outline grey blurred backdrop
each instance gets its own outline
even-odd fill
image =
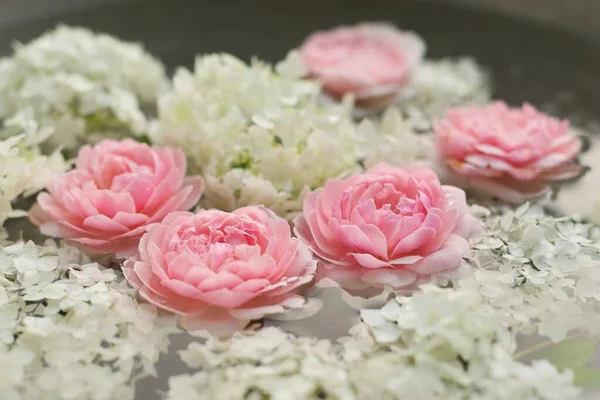
[[[596,0],[438,0],[448,2],[461,3],[465,5],[494,10],[509,14],[516,15],[551,24],[580,33],[600,42],[600,1]],[[0,28],[16,25],[36,18],[57,16],[69,10],[92,8],[99,3],[118,2],[125,2],[133,0],[0,0]],[[317,2],[327,0],[277,0],[282,3],[289,1],[306,3]],[[377,0],[347,0],[351,1],[360,1],[372,3],[377,3]],[[224,0],[198,0],[196,1],[210,3]],[[253,0],[237,0],[244,2]],[[174,2],[179,0],[170,0]],[[394,0],[400,2],[403,0]]]

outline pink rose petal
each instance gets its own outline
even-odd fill
[[[185,158],[180,150],[155,148],[129,139],[120,141],[105,140],[92,147],[84,146],[77,157],[75,169],[58,177],[48,185],[49,193],[41,193],[38,197],[38,204],[30,212],[30,220],[49,236],[67,238],[77,243],[86,250],[95,253],[113,253],[120,257],[135,253],[137,245],[149,224],[162,220],[169,212],[186,210],[194,206],[200,198],[204,187],[202,179],[198,177],[185,177]]]
[[[352,93],[361,105],[371,107],[380,107],[390,102],[404,85],[409,82],[412,73],[420,64],[425,51],[424,42],[414,33],[400,31],[390,24],[362,24],[352,27],[340,27],[330,31],[316,33],[309,37],[300,48],[300,54],[311,76],[321,81],[326,92],[336,98],[341,98],[344,94]]]
[[[295,231],[300,239],[310,246],[321,262],[317,274],[317,280],[328,279],[335,281],[346,290],[362,290],[371,287],[393,286],[401,289],[427,279],[426,275],[459,267],[463,256],[468,253],[468,247],[461,246],[477,231],[479,223],[470,216],[465,194],[461,189],[442,185],[433,170],[412,166],[397,168],[381,163],[362,174],[352,176],[343,181],[333,180],[308,195],[304,204],[304,214],[294,220]],[[416,266],[420,266],[418,273],[413,271]],[[323,203],[329,206],[319,208]]]
[[[309,249],[300,241],[292,237],[289,224],[264,207],[246,207],[231,213],[214,210],[202,210],[196,214],[180,212],[171,213],[161,222],[151,226],[139,242],[138,254],[124,262],[123,271],[126,279],[138,289],[142,298],[158,307],[181,315],[180,320],[181,325],[190,329],[209,329],[213,333],[219,333],[223,327],[241,329],[252,319],[259,319],[267,315],[284,312],[306,302],[304,298],[296,293],[304,286],[313,281],[316,270],[316,264]]]
[[[575,168],[571,168],[582,148],[582,141],[570,132],[568,122],[556,119],[537,110],[529,104],[525,104],[520,108],[510,108],[503,102],[496,102],[485,106],[473,106],[449,110],[444,118],[435,124],[435,134],[436,150],[443,162],[457,175],[467,178],[460,180],[465,187],[513,203],[525,201],[545,193],[548,180],[558,181],[577,176]],[[573,172],[563,174],[557,171]]]

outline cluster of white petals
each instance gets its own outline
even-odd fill
[[[0,250],[0,377],[0,392],[3,400],[70,399],[89,400],[133,399],[134,391],[133,383],[139,378],[153,373],[158,356],[168,345],[167,333],[172,329],[157,314],[155,308],[145,305],[138,305],[132,296],[132,291],[113,271],[92,263],[74,247],[59,247],[51,240],[43,246],[37,246],[32,242],[18,242]]]
[[[388,107],[378,120],[363,119],[358,125],[357,129],[359,138],[363,143],[358,147],[363,150],[363,154],[358,153],[364,168],[370,168],[381,162],[396,166],[400,166],[427,159],[429,142],[427,138],[416,134],[417,123],[404,117],[397,107]]]
[[[562,341],[571,330],[595,337],[600,331],[600,228],[571,217],[554,217],[546,214],[540,205],[526,204],[515,210],[490,210],[480,207],[474,208],[485,224],[485,233],[472,250],[472,255],[468,267],[473,270],[468,277],[459,279],[457,283],[460,287],[478,290],[485,301],[503,312],[511,326],[523,333],[537,333],[556,342]]]
[[[455,399],[500,400],[520,399],[557,400],[575,399],[580,391],[572,386],[572,372],[560,373],[547,361],[535,361],[529,366],[513,360],[515,345],[514,338],[500,314],[491,306],[482,304],[481,295],[476,291],[449,289],[443,289],[427,284],[411,297],[398,297],[388,303],[380,310],[362,310],[361,315],[377,345],[372,353],[355,363],[351,371],[351,380],[367,395],[361,398]]]
[[[479,293],[475,291],[444,289],[431,285],[424,285],[410,297],[399,296],[389,302],[380,309],[361,310],[361,318],[371,329],[374,339],[379,343],[394,343],[400,340],[409,350],[421,353],[430,353],[435,357],[443,353],[447,354],[449,349],[465,362],[488,357],[496,345],[510,352],[513,350],[512,336],[503,321],[500,314],[495,314],[492,307],[483,305]]]
[[[575,399],[579,391],[571,385],[572,376],[570,372],[559,373],[549,362],[536,361],[530,366],[513,360],[514,338],[500,314],[496,314],[491,306],[483,306],[479,294],[474,291],[443,289],[428,285],[410,298],[400,297],[392,300],[380,310],[362,310],[363,322],[351,330],[352,335],[335,344],[325,340],[297,337],[275,328],[267,328],[253,334],[243,332],[224,342],[210,337],[205,343],[194,342],[180,355],[190,368],[201,368],[199,373],[171,377],[168,399],[216,398],[226,400],[259,399],[278,400],[315,399],[358,400],[407,398],[421,400],[443,399],[460,400],[506,400],[517,399],[540,400],[564,400]]]
[[[83,143],[93,141],[106,136],[130,136],[145,133],[147,122],[142,107],[154,105],[157,95],[164,90],[168,84],[163,65],[145,51],[140,44],[123,42],[107,34],[96,34],[88,29],[60,26],[29,43],[15,45],[14,54],[10,57],[0,60],[0,119],[6,119],[24,109],[32,107],[37,121],[42,125],[53,127],[57,133],[50,138],[51,145],[75,149]]]
[[[199,372],[192,375],[181,375],[170,378],[167,400],[196,399],[244,400],[286,400],[355,399],[344,363],[336,352],[331,342],[305,337],[298,337],[284,332],[277,328],[269,327],[255,333],[237,333],[228,342],[208,337],[205,343],[194,342],[180,355],[190,368],[202,368]]]
[[[58,150],[47,156],[41,154],[40,145],[45,140],[54,132],[46,127],[40,127],[32,117],[31,109],[28,109],[17,114],[5,122],[5,127],[3,134],[4,140],[0,140],[0,226],[9,217],[22,215],[23,213],[13,209],[12,204],[19,196],[28,196],[44,188],[51,179],[67,170],[67,164]]]
[[[182,68],[175,73],[172,90],[161,97],[158,106],[159,119],[151,137],[156,143],[182,147],[191,161],[190,168],[202,173],[206,181],[206,189],[202,205],[229,211],[246,205],[263,204],[281,216],[292,217],[301,210],[304,196],[311,190],[322,186],[327,179],[360,171],[362,160],[372,164],[380,158],[393,158],[396,164],[411,162],[419,155],[416,135],[395,110],[391,110],[381,129],[378,124],[366,123],[359,129],[351,117],[351,104],[347,102],[325,107],[318,105],[319,86],[314,82],[302,79],[305,71],[296,54],[291,52],[288,58],[274,67],[256,60],[249,65],[228,54],[215,54],[198,57],[193,72]]]
[[[410,82],[400,93],[396,106],[409,116],[410,120],[423,131],[429,131],[432,127],[431,123],[434,118],[442,116],[448,108],[476,104],[483,104],[491,100],[491,86],[488,72],[471,58],[463,57],[456,59],[427,60],[416,70]]]

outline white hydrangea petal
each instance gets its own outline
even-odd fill
[[[475,290],[445,289],[427,285],[410,297],[396,297],[381,310],[374,309],[361,311],[363,322],[350,329],[351,336],[340,339],[338,343],[306,337],[297,337],[274,327],[268,327],[256,332],[238,332],[227,340],[205,335],[202,341],[193,342],[179,355],[187,365],[200,371],[170,378],[167,399],[202,398],[305,400],[309,398],[348,400],[398,398],[430,399],[434,398],[495,400],[502,399],[557,400],[575,400],[579,391],[572,386],[572,373],[560,373],[546,362],[535,362],[530,366],[513,360],[514,337],[504,322],[501,314],[493,313],[493,307],[481,302],[481,297]]]
[[[7,392],[24,399],[50,399],[83,398],[93,400],[106,400],[114,398],[133,398],[134,384],[137,379],[155,373],[155,363],[168,344],[167,334],[175,330],[174,324],[163,324],[153,306],[138,305],[133,297],[133,289],[117,279],[114,272],[94,264],[76,248],[50,242],[40,247],[30,242],[18,242],[6,247],[0,247],[0,275],[3,279],[0,289],[0,390],[4,399]],[[27,278],[34,275],[37,279]]]
[[[492,209],[490,213],[481,215],[485,228],[483,236],[472,248],[469,265],[474,271],[471,276],[453,279],[458,287],[477,289],[489,303],[505,314],[507,323],[518,331],[527,332],[537,329],[538,333],[559,342],[571,331],[579,331],[585,335],[593,335],[597,330],[597,319],[588,317],[600,311],[600,276],[597,272],[600,265],[600,228],[569,217],[555,217],[545,214],[541,206],[534,204],[526,204],[514,211],[500,208]]]
[[[190,171],[204,174],[206,182],[206,190],[200,205],[205,208],[217,208],[229,211],[247,205],[262,204],[290,220],[301,212],[304,198],[308,192],[322,186],[326,180],[359,172],[364,168],[383,160],[398,165],[412,162],[425,154],[410,121],[405,121],[397,110],[389,110],[381,123],[364,122],[357,127],[351,116],[352,103],[321,105],[318,101],[320,86],[313,81],[303,79],[298,63],[297,54],[292,53],[287,60],[275,67],[256,60],[249,65],[228,54],[212,54],[197,57],[193,71],[181,68],[174,75],[172,89],[161,96],[158,102],[158,122],[153,125],[151,136],[156,143],[181,146],[190,160]]]
[[[13,55],[0,61],[0,119],[6,119],[29,107],[33,122],[26,125],[34,131],[43,126],[46,131],[47,147],[63,147],[75,151],[82,143],[95,141],[107,136],[116,137],[141,134],[147,129],[147,122],[141,106],[153,105],[158,95],[168,87],[164,66],[156,59],[144,51],[140,44],[123,42],[106,34],[97,34],[87,29],[61,26],[28,43],[15,46]],[[20,117],[12,118],[13,123],[22,123]]]

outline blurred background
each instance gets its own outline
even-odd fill
[[[492,72],[495,97],[516,105],[527,101],[547,112],[571,120],[572,124],[592,134],[600,130],[600,32],[600,1],[596,0],[0,0],[0,56],[8,55],[15,40],[26,42],[62,22],[72,25],[82,25],[98,31],[104,31],[126,40],[140,41],[172,70],[180,65],[192,66],[195,54],[211,52],[229,52],[248,61],[252,55],[271,62],[281,60],[291,48],[298,46],[309,33],[315,30],[367,20],[387,20],[406,30],[416,30],[428,44],[427,58],[471,56]],[[563,212],[582,213],[595,206],[593,196],[580,196],[581,189],[598,186],[600,179],[600,158],[595,155],[596,150],[584,156],[584,162],[599,166],[570,190],[563,190],[558,200]]]
[[[486,9],[495,10],[514,15],[519,15],[536,20],[542,21],[566,28],[600,40],[600,26],[597,22],[600,17],[600,2],[593,0],[439,0],[444,2],[457,3]],[[93,7],[100,3],[130,2],[135,0],[0,0],[0,26],[4,27],[21,23],[32,18],[57,16],[65,12]],[[198,3],[235,2],[247,2],[244,0],[194,0]],[[297,3],[309,4],[313,3],[317,4],[328,1],[310,0],[305,0]],[[379,1],[357,0],[345,0],[349,2],[376,3]],[[287,0],[277,0],[283,4],[292,2]],[[390,0],[401,4],[404,0]],[[181,0],[171,0],[172,4]]]
[[[80,25],[112,34],[123,39],[143,42],[147,49],[165,62],[171,70],[180,65],[192,66],[195,54],[210,52],[229,52],[247,60],[254,55],[269,61],[278,61],[312,31],[367,20],[388,20],[402,29],[417,31],[428,43],[427,58],[453,57],[470,55],[492,71],[496,97],[517,105],[527,100],[547,112],[569,119],[592,136],[600,131],[600,0],[4,0],[0,0],[0,56],[9,55],[14,40],[26,42],[62,22],[72,25]],[[578,213],[595,206],[588,190],[597,191],[600,181],[600,143],[584,156],[583,162],[596,167],[586,177],[560,194],[558,201],[563,212]],[[160,362],[161,382],[147,381],[140,385],[138,399],[156,399],[156,388],[165,388],[165,377],[182,371],[173,352],[185,346],[186,338],[174,342],[171,353]],[[321,323],[329,328],[322,336],[337,337],[352,324],[351,317],[339,318],[339,305],[335,305],[336,318],[320,313]],[[345,320],[341,326],[331,325],[332,320]]]

